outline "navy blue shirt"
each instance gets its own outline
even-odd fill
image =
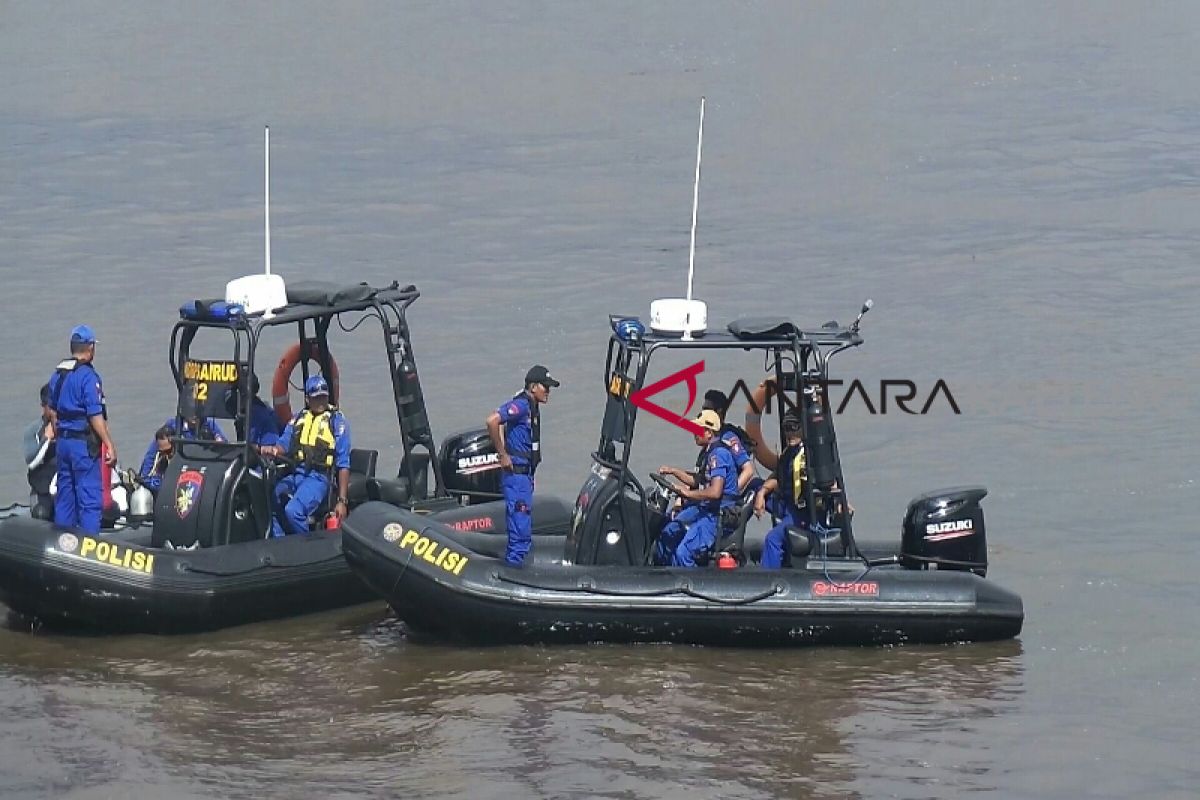
[[[256,396],[251,402],[247,441],[260,446],[273,445],[277,443],[282,430],[282,426],[273,410]]]
[[[210,417],[202,419],[198,430],[193,429],[185,419],[183,426],[183,432],[179,434],[181,438],[189,440],[197,440],[202,432],[204,438],[221,442],[227,441],[216,420]],[[174,417],[167,420],[164,424],[172,433],[176,433],[176,422]],[[153,441],[150,447],[154,447]]]
[[[104,413],[103,394],[101,377],[90,364],[82,364],[67,360],[62,365],[76,364],[64,375],[62,388],[58,392],[56,409],[58,416],[58,429],[62,431],[85,432],[90,428],[89,418]],[[54,398],[60,374],[56,368],[49,381],[50,397]]]
[[[532,425],[529,399],[524,393],[498,407],[497,413],[505,427],[505,443],[506,451],[510,456],[514,465],[529,466],[532,449]]]

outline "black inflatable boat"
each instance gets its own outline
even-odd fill
[[[353,570],[390,604],[412,632],[468,642],[667,642],[743,646],[928,643],[1006,639],[1019,634],[1024,618],[1021,598],[988,580],[982,487],[961,487],[922,494],[909,503],[898,546],[858,545],[825,391],[830,356],[861,343],[857,324],[805,330],[784,319],[743,320],[693,341],[646,332],[615,318],[604,383],[609,392],[599,445],[575,507],[560,563],[536,563],[517,570],[473,548],[457,531],[437,520],[375,502],[357,508],[343,524],[344,553]],[[783,569],[765,569],[756,564],[744,541],[754,499],[749,492],[698,568],[651,567],[650,556],[672,499],[666,481],[647,492],[628,465],[639,396],[652,352],[672,349],[762,350],[775,369],[768,394],[801,410],[807,461],[804,467],[804,524],[787,530],[790,560]],[[756,441],[756,457],[765,464],[775,458],[768,447]],[[694,364],[689,381],[689,394],[696,396]],[[754,421],[765,409],[752,399]]]
[[[232,419],[240,441],[227,443],[178,439],[149,519],[132,516],[98,536],[59,528],[49,522],[16,515],[0,521],[0,599],[16,614],[50,625],[104,631],[167,633],[199,631],[319,611],[368,601],[373,595],[346,565],[340,532],[319,529],[324,508],[318,510],[311,534],[270,538],[272,492],[276,478],[287,466],[260,457],[243,435],[253,399],[250,389],[259,337],[266,327],[284,325],[299,329],[298,360],[284,359],[276,375],[285,402],[291,370],[298,365],[305,380],[312,360],[326,376],[338,374],[325,336],[334,321],[352,331],[365,316],[381,322],[404,458],[395,477],[376,476],[377,451],[359,448],[351,452],[350,507],[372,500],[441,519],[480,552],[501,556],[505,545],[503,500],[498,500],[498,459],[491,458],[485,430],[448,437],[434,463],[434,446],[404,310],[420,296],[415,288],[298,284],[287,289],[288,304],[268,319],[260,314],[230,314],[215,303],[188,303],[172,333],[171,367],[179,392],[176,431],[188,416]],[[539,498],[534,507],[535,559],[561,559],[571,508],[555,498]],[[197,334],[222,341],[233,350],[231,359],[210,362],[192,357]],[[339,390],[336,378],[330,385],[336,402]]]

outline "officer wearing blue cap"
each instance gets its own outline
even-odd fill
[[[96,337],[89,325],[78,325],[72,331],[70,341],[71,357],[59,363],[49,381],[50,407],[55,424],[58,469],[54,519],[58,526],[76,527],[92,534],[100,531],[104,488],[101,484],[100,460],[103,446],[103,458],[110,466],[116,463],[117,451],[108,431],[101,378],[94,368]]]
[[[339,520],[346,517],[351,443],[349,426],[343,414],[329,403],[330,388],[323,376],[313,375],[305,383],[306,407],[288,423],[276,444],[261,447],[259,451],[266,455],[285,454],[297,464],[295,471],[279,481],[275,490],[276,514],[272,522],[272,535],[276,537],[309,532],[308,518],[328,495],[333,473],[337,474],[338,492],[333,511]]]
[[[540,405],[548,402],[551,388],[561,385],[544,366],[536,365],[526,373],[524,390],[502,405],[486,419],[486,423],[493,445],[499,454],[502,471],[501,486],[506,508],[507,542],[505,562],[514,566],[521,566],[532,545],[532,525],[531,514],[534,486],[534,475],[540,460]],[[500,430],[502,423],[506,427],[502,435]]]

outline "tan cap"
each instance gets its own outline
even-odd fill
[[[709,409],[705,409],[698,414],[693,420],[702,427],[714,432],[720,431],[722,424],[720,416],[713,410]]]

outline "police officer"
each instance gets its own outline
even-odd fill
[[[277,444],[281,430],[281,425],[273,409],[258,397],[260,385],[257,375],[251,374],[251,389],[252,395],[250,408],[249,423],[246,441],[259,447]]]
[[[762,568],[779,568],[789,561],[787,527],[807,527],[803,506],[805,502],[804,488],[806,461],[806,455],[802,437],[802,421],[797,411],[787,413],[782,421],[783,435],[786,446],[780,454],[775,472],[756,493],[754,510],[757,517],[761,517],[766,508],[770,497],[772,515],[779,521],[768,533],[764,542],[761,563]]]
[[[138,475],[138,481],[156,496],[161,488],[162,478],[174,454],[174,446],[172,440],[174,429],[164,425],[156,431],[155,438],[144,456]]]
[[[259,451],[266,455],[285,454],[298,464],[293,472],[278,482],[275,489],[276,515],[272,522],[272,535],[278,537],[309,532],[308,518],[328,495],[333,473],[337,475],[338,491],[333,512],[340,521],[346,517],[351,443],[349,425],[343,414],[329,403],[329,385],[322,376],[313,375],[305,383],[306,407],[288,423],[276,444],[263,446]]]
[[[737,470],[732,453],[719,436],[722,425],[719,415],[711,409],[704,409],[694,420],[704,431],[694,436],[696,445],[701,447],[702,465],[698,473],[693,475],[679,468],[667,466],[661,466],[658,473],[672,476],[682,483],[674,488],[682,499],[689,502],[675,518],[665,524],[655,549],[655,564],[689,567],[696,566],[696,557],[713,547],[721,528],[720,521],[721,512],[736,505],[739,495],[737,487]]]
[[[534,487],[534,474],[540,460],[540,421],[539,406],[549,401],[550,389],[561,385],[544,366],[536,365],[526,373],[524,390],[502,405],[486,419],[486,423],[493,445],[499,454],[502,471],[501,486],[505,502],[508,539],[505,556],[506,564],[521,566],[532,545],[531,513]],[[504,433],[499,432],[501,423],[505,425]]]
[[[49,385],[45,383],[40,390],[41,416],[26,430],[23,441],[25,461],[27,465],[27,477],[31,491],[30,513],[33,518],[46,520],[53,519],[54,509],[51,485],[57,472],[56,443],[50,401]]]
[[[737,471],[737,485],[739,492],[744,491],[755,477],[755,472],[751,456],[755,443],[742,428],[725,421],[730,399],[718,389],[712,389],[705,392],[702,408],[715,411],[721,419],[722,426],[719,432],[720,439],[732,453]],[[703,450],[695,466],[700,469],[702,465]]]
[[[93,367],[96,339],[93,330],[87,325],[78,325],[72,331],[70,341],[71,357],[57,366],[49,381],[50,406],[55,422],[58,468],[54,520],[57,525],[78,528],[91,533],[99,533],[105,487],[101,486],[100,456],[103,444],[105,461],[111,466],[117,463],[117,451],[108,431],[101,377]]]
[[[178,434],[179,438],[187,440],[196,440],[226,442],[226,438],[215,419],[210,417],[202,418],[194,416],[183,419],[182,432]],[[166,420],[163,425],[172,436],[176,435],[176,419],[172,417]]]

